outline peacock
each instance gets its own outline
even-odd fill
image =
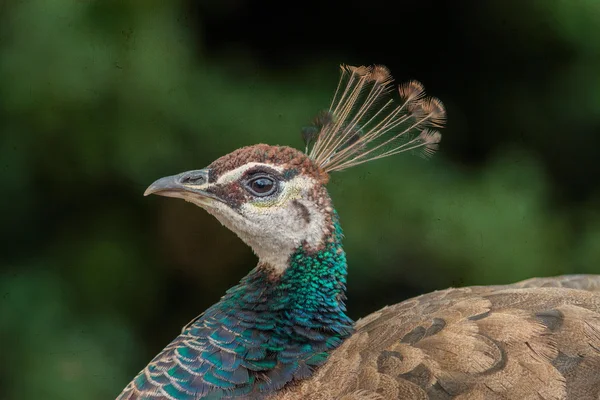
[[[261,144],[240,148],[212,162],[208,167],[158,179],[144,193],[184,199],[206,210],[250,246],[258,258],[258,264],[216,303],[186,325],[179,334],[125,388],[117,400],[149,399],[194,400],[201,399],[459,399],[463,400],[504,399],[600,399],[600,276],[578,275],[532,279],[510,285],[452,288],[422,295],[382,309],[356,322],[347,316],[345,304],[347,262],[342,243],[341,222],[326,188],[330,173],[406,151],[428,157],[437,149],[447,114],[441,100],[425,95],[424,86],[414,80],[396,87],[388,69],[381,65],[357,67],[342,65],[340,81],[328,109],[318,114],[312,124],[301,131],[306,145],[302,152],[291,147]]]

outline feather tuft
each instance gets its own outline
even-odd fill
[[[393,79],[390,72],[388,68],[382,65],[375,65],[372,69],[370,78],[374,81],[378,83],[383,85],[387,85],[391,83]]]
[[[417,81],[410,81],[397,87],[402,102],[395,104],[391,97],[393,79],[389,70],[381,65],[356,67],[341,65],[341,77],[331,103],[329,110],[323,112],[315,119],[312,128],[303,130],[308,155],[324,172],[338,171],[370,161],[411,150],[416,150],[422,155],[428,157],[436,150],[441,139],[441,132],[429,128],[442,128],[446,121],[446,112],[442,102],[435,97],[426,97],[423,85]]]
[[[424,118],[427,126],[442,128],[444,127],[446,120],[446,112],[443,103],[438,99],[434,97],[428,97],[421,101],[412,103],[409,108],[415,119]]]
[[[342,65],[341,67],[344,72],[344,70],[347,72],[353,75],[362,76],[366,76],[371,72],[372,68],[373,67],[367,66],[354,66]]]
[[[424,129],[419,136],[422,146],[418,147],[418,150],[420,150],[420,155],[426,158],[430,157],[438,150],[441,139],[441,133],[438,131],[428,129]]]
[[[301,134],[304,142],[306,146],[305,152],[308,148],[317,137],[319,132],[319,129],[315,126],[302,127]]]
[[[419,100],[423,98],[425,94],[424,86],[420,82],[415,80],[411,80],[398,86],[398,90],[401,97],[403,101],[411,102],[412,101]]]

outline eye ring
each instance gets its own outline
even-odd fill
[[[247,181],[245,185],[247,190],[252,194],[259,197],[265,197],[270,195],[274,193],[277,189],[277,182],[272,178],[268,176],[264,175],[259,175],[261,176],[256,176]]]

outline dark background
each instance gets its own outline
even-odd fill
[[[0,399],[113,399],[131,378],[196,315],[213,303],[257,263],[249,248],[203,211],[185,202],[157,197],[143,198],[143,191],[155,178],[209,165],[212,160],[239,147],[260,142],[302,147],[299,130],[327,105],[338,81],[338,64],[386,64],[399,82],[417,78],[448,107],[448,125],[438,154],[430,161],[406,155],[369,163],[332,176],[329,187],[346,233],[345,248],[349,259],[348,304],[352,318],[418,294],[450,286],[507,283],[527,278],[567,273],[597,273],[600,267],[600,134],[600,3],[595,0],[396,1],[296,2],[233,0],[191,1],[0,1],[0,357]]]

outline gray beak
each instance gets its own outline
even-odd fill
[[[152,183],[144,193],[144,197],[153,194],[169,197],[181,198],[196,195],[202,197],[220,200],[217,196],[204,190],[208,184],[209,170],[203,169],[184,172],[176,175],[161,178]]]

